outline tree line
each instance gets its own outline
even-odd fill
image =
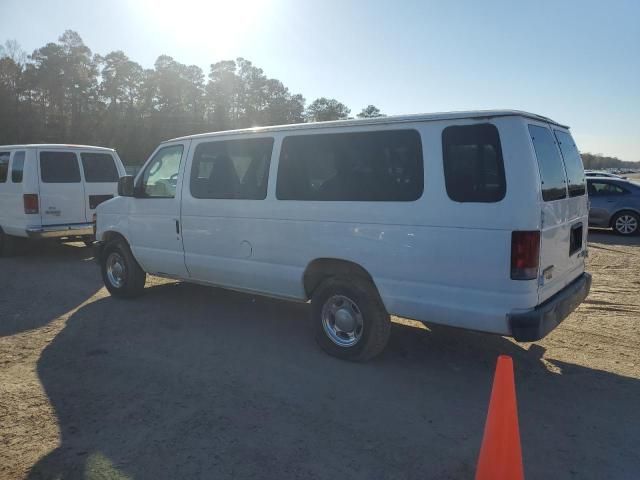
[[[598,170],[608,168],[627,168],[636,169],[640,168],[640,162],[634,162],[624,161],[616,157],[605,156],[600,154],[581,153],[581,155],[585,169],[589,169]]]
[[[92,52],[76,31],[67,30],[54,42],[48,43],[27,55],[15,41],[7,41],[0,49],[0,144],[45,143],[68,143],[98,145],[116,148],[125,163],[136,164],[143,162],[160,141],[178,136],[248,127],[343,119],[350,118],[351,110],[336,99],[321,97],[308,104],[303,95],[291,92],[280,80],[271,78],[247,59],[225,60],[211,64],[207,78],[200,67],[181,63],[166,55],[158,56],[153,68],[145,69],[121,51],[113,51],[103,56]],[[369,104],[357,117],[374,117],[383,115],[377,107]]]

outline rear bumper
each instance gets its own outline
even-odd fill
[[[46,226],[30,227],[26,227],[26,233],[29,238],[55,238],[81,236],[92,236],[94,232],[92,223],[84,223],[80,224],[67,224]]]
[[[558,326],[587,296],[590,290],[592,280],[592,276],[585,272],[562,290],[546,301],[529,312],[510,314],[508,318],[513,338],[518,341],[525,342],[535,341],[541,339]]]

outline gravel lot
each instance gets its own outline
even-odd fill
[[[0,478],[66,479],[263,478],[345,479],[472,478],[480,444],[496,357],[504,352],[514,357],[526,478],[634,479],[640,476],[640,238],[625,239],[606,232],[590,232],[589,270],[595,275],[592,294],[580,308],[544,341],[519,345],[505,338],[439,327],[427,328],[397,318],[387,352],[369,364],[350,364],[328,357],[315,345],[308,320],[308,306],[150,278],[144,296],[131,302],[108,297],[90,251],[78,244],[40,246],[24,256],[0,260]]]

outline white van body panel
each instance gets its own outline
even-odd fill
[[[187,156],[182,158],[176,198],[180,198],[180,233],[173,232],[176,241],[181,242],[185,269],[175,259],[168,266],[163,248],[149,248],[161,230],[172,228],[171,218],[142,220],[142,210],[134,215],[133,210],[143,200],[131,197],[115,199],[98,207],[97,239],[108,238],[112,229],[127,227],[120,217],[128,216],[141,224],[134,230],[130,223],[124,235],[132,240],[131,249],[144,270],[195,282],[303,301],[309,298],[303,283],[304,272],[315,259],[345,260],[359,265],[369,273],[389,313],[422,321],[509,335],[509,314],[530,311],[540,303],[538,279],[515,281],[510,278],[512,231],[533,231],[542,229],[540,178],[526,122],[547,120],[542,117],[516,112],[473,112],[468,114],[450,114],[314,124],[198,135],[165,143],[160,147],[182,141],[191,141]],[[418,200],[409,202],[323,201],[277,200],[276,189],[280,152],[283,138],[300,134],[386,131],[394,129],[414,129],[420,134],[424,165],[424,192]],[[196,147],[201,143],[232,139],[269,137],[274,139],[266,198],[262,200],[206,199],[192,197],[190,189],[190,172]],[[442,132],[447,126],[493,124],[499,131],[505,168],[506,194],[502,200],[492,203],[462,203],[451,200],[447,195],[443,167]],[[564,212],[560,209],[557,214],[562,218],[586,218],[586,199],[586,195]],[[576,278],[585,267],[581,256],[574,269],[565,273],[566,284]],[[147,209],[144,215],[155,215]]]
[[[0,146],[0,152],[11,151],[11,159],[8,182],[0,183],[0,226],[5,234],[20,237],[63,237],[92,234],[92,221],[95,208],[91,209],[90,198],[95,195],[105,197],[117,195],[117,182],[86,183],[81,157],[81,153],[96,153],[105,154],[111,157],[119,176],[123,176],[126,172],[115,150],[101,147],[49,144],[36,144],[34,145],[22,145]],[[42,180],[40,157],[41,152],[65,152],[74,156],[77,163],[80,177],[79,182],[63,183],[50,183]],[[12,182],[13,160],[17,152],[25,152],[22,182],[17,183]],[[34,194],[38,196],[38,213],[26,214],[24,210],[23,194]]]

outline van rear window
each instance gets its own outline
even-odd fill
[[[40,164],[41,180],[45,183],[79,183],[81,180],[78,162],[75,152],[40,152]]]
[[[335,201],[414,201],[422,196],[424,181],[422,149],[420,134],[414,130],[377,131],[287,136],[283,140],[279,163],[276,193],[278,200]]]
[[[0,183],[2,183],[6,182],[8,173],[9,164],[10,152],[0,152]]]
[[[114,160],[111,154],[103,153],[81,153],[81,157],[85,181],[89,183],[113,183],[118,182],[119,176]]]
[[[11,175],[13,183],[21,183],[23,179],[23,175],[25,156],[25,151],[19,151],[14,153],[14,154],[11,166]]]
[[[449,197],[453,200],[459,202],[497,202],[503,199],[506,193],[506,184],[503,159],[498,129],[493,124],[475,124],[477,125],[453,126],[444,129],[442,135],[443,160],[446,190]]]
[[[529,125],[529,131],[534,147],[538,163],[541,180],[542,192],[543,201],[552,201],[567,198],[565,173],[563,163],[551,132],[548,128],[535,125]]]
[[[555,130],[554,132],[559,144],[564,163],[567,176],[569,196],[571,197],[584,195],[586,193],[584,169],[582,159],[573,139],[569,133],[559,130]]]

